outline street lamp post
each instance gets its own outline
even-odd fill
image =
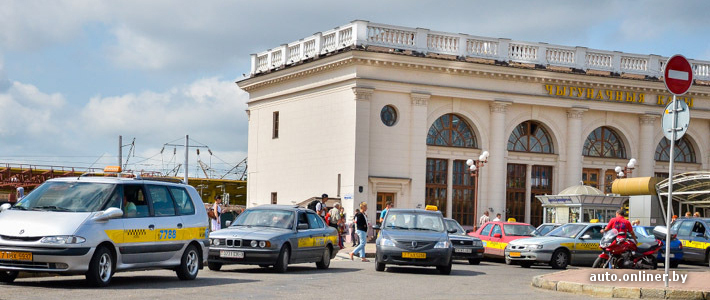
[[[637,161],[635,158],[631,158],[627,164],[626,167],[623,168],[619,166],[616,166],[615,171],[617,174],[617,178],[622,178],[627,177],[625,178],[631,177],[634,168]]]
[[[484,166],[487,161],[489,155],[489,151],[483,151],[481,155],[479,156],[478,160],[469,159],[465,162],[469,167],[470,175],[475,184],[475,189],[473,195],[474,216],[473,221],[474,230],[477,230],[477,225],[478,211],[477,213],[478,204],[477,199],[479,183],[478,184],[479,172],[480,168]]]

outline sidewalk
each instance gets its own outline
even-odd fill
[[[349,254],[357,247],[353,247],[352,248],[351,243],[345,243],[345,248],[344,249],[340,249],[336,256],[336,257],[348,260],[350,259]],[[365,248],[366,258],[375,258],[376,246],[374,242],[373,242],[365,244]],[[357,259],[357,256],[355,256],[355,259]]]
[[[606,269],[598,269],[583,268],[535,276],[532,281],[532,286],[549,290],[602,297],[627,298],[637,299],[641,298],[648,299],[710,299],[710,272],[693,272],[672,270],[668,273],[672,279],[674,272],[678,274],[687,275],[687,279],[684,283],[671,281],[668,288],[664,287],[664,281],[626,281],[622,280],[614,281],[591,281],[592,274],[609,274],[621,278],[634,275],[654,276],[658,274],[664,274],[664,270]]]

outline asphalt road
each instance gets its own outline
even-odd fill
[[[543,290],[531,287],[530,283],[533,276],[556,271],[544,266],[537,266],[527,269],[498,262],[484,261],[479,265],[455,264],[451,275],[441,275],[433,268],[401,267],[388,267],[385,272],[375,272],[373,262],[367,263],[336,258],[328,270],[317,270],[314,264],[291,265],[287,274],[279,274],[270,269],[264,269],[257,266],[225,266],[220,273],[202,269],[195,281],[179,281],[173,271],[164,270],[117,273],[109,287],[100,289],[87,287],[83,276],[63,276],[19,279],[11,285],[0,285],[0,299],[90,299],[94,300],[159,299],[317,299],[333,298],[352,299],[520,299],[526,300],[541,299],[603,299]],[[706,266],[693,266],[681,265],[681,269],[693,269],[708,270]]]

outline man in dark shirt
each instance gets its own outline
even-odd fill
[[[625,232],[626,234],[630,234],[636,244],[638,242],[631,224],[628,220],[623,217],[624,212],[620,209],[616,211],[616,217],[610,220],[606,228],[601,231],[603,233],[608,230],[615,229],[620,233]]]

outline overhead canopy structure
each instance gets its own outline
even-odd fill
[[[710,172],[706,171],[694,171],[680,174],[673,176],[673,200],[677,201],[682,205],[689,205],[695,208],[710,208]],[[668,195],[669,179],[666,179],[656,184],[656,188],[659,198],[667,199]]]
[[[602,223],[607,222],[616,215],[615,213],[629,198],[625,196],[618,196],[606,195],[600,190],[590,186],[581,185],[566,188],[557,195],[540,195],[534,196],[541,202],[544,209],[543,214],[543,219],[545,223],[565,223],[588,222],[595,219]]]

